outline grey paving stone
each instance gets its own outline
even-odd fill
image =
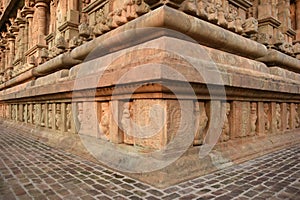
[[[280,150],[253,160],[234,166],[229,167],[214,173],[207,175],[163,189],[159,189],[102,166],[95,164],[73,155],[48,146],[23,135],[12,128],[8,129],[0,124],[0,199],[6,200],[15,199],[48,199],[52,200],[61,199],[115,199],[124,200],[131,199],[135,200],[144,199],[150,200],[167,199],[200,199],[233,199],[237,200],[250,199],[297,199],[300,195],[300,144]]]

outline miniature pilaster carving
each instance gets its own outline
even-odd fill
[[[53,107],[51,103],[49,104],[48,105],[48,128],[51,128],[49,129],[53,128],[53,114],[52,107]]]
[[[279,132],[281,129],[282,124],[281,117],[281,108],[279,103],[276,103],[275,114],[275,118],[274,123],[273,125],[276,131]]]
[[[40,125],[43,127],[45,127],[46,121],[46,113],[47,115],[46,108],[46,104],[42,104],[41,107],[41,116]]]
[[[72,130],[73,125],[72,122],[73,119],[72,112],[71,104],[67,104],[66,107],[66,130],[69,132],[73,131]]]
[[[290,120],[291,112],[291,108],[290,104],[287,104],[286,107],[286,129],[291,129],[290,123],[291,125]]]
[[[268,103],[264,103],[264,131],[265,133],[269,133],[270,129],[270,116],[269,118],[270,114],[270,110],[269,105]]]

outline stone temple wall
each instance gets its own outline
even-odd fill
[[[9,124],[26,128],[37,135],[43,131],[43,137],[50,138],[56,133],[65,138],[76,136],[78,140],[89,141],[88,145],[96,158],[110,166],[111,162],[101,158],[108,157],[116,163],[120,171],[139,172],[138,178],[153,184],[163,186],[200,175],[235,162],[240,162],[284,146],[299,142],[300,118],[300,0],[239,0],[235,1],[229,0],[27,0],[23,1],[1,0],[0,5],[0,119]],[[173,158],[175,163],[151,170],[144,166],[134,165],[130,156],[118,157],[114,151],[117,147],[119,155],[135,152],[145,156],[144,161],[151,157],[161,161]],[[66,150],[71,145],[65,140],[56,140]],[[114,145],[110,152],[102,152],[107,145]],[[199,151],[206,154],[199,158]],[[162,152],[159,156],[154,152]]]

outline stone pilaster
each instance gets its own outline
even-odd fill
[[[288,110],[287,105],[287,103],[281,103],[280,108],[281,106],[281,117],[282,125],[280,131],[282,132],[287,130],[288,128],[289,130],[289,126],[290,126],[288,121],[287,119],[289,114],[288,113],[287,108]]]
[[[36,34],[38,34],[38,44],[42,45],[46,45],[45,37],[47,33],[48,29],[47,24],[47,11],[48,5],[46,0],[40,0],[36,1],[36,6],[35,4],[36,10],[36,16],[38,20],[38,30]]]
[[[110,103],[111,110],[114,112],[114,115],[110,115],[110,120],[109,118],[110,123],[109,132],[110,132],[109,137],[111,138],[109,138],[111,142],[116,144],[123,143],[124,139],[124,135],[122,131],[120,130],[121,118],[122,118],[123,104],[121,101],[116,100],[112,100]]]
[[[300,41],[300,0],[296,0],[295,5],[295,14],[296,30],[296,40],[299,41]]]
[[[15,36],[12,34],[10,33],[6,36],[8,37],[9,53],[8,58],[8,62],[7,69],[12,68],[12,64],[14,59],[15,53]]]
[[[24,55],[24,53],[26,49],[25,39],[26,37],[26,23],[25,19],[21,16],[21,11],[18,11],[18,14],[16,20],[17,25],[18,23],[19,29],[19,39],[18,50],[16,56],[16,58],[20,60]],[[18,61],[17,59],[16,61]]]
[[[22,10],[23,16],[24,14],[27,22],[27,25],[26,30],[28,34],[27,35],[26,39],[28,43],[27,49],[28,47],[28,49],[32,47],[33,43],[32,45],[32,40],[29,38],[32,38],[32,33],[33,35],[32,31],[33,15],[34,11],[33,8],[24,7]]]

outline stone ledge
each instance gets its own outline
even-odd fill
[[[34,101],[37,96],[48,96],[52,100],[51,98],[70,98],[74,89],[74,80],[77,78],[78,83],[82,82],[76,90],[85,90],[89,93],[80,92],[80,96],[90,97],[89,92],[97,87],[99,92],[95,96],[111,96],[112,90],[108,88],[113,88],[121,76],[131,70],[139,66],[146,65],[150,65],[144,71],[143,76],[132,77],[128,82],[124,82],[116,88],[120,91],[114,92],[114,95],[130,93],[130,88],[147,83],[168,84],[166,83],[178,84],[179,92],[181,89],[180,83],[186,80],[180,80],[165,73],[164,72],[164,66],[170,67],[184,76],[187,81],[195,85],[197,89],[197,84],[201,85],[212,84],[226,87],[226,92],[245,97],[259,98],[263,97],[258,92],[262,91],[266,94],[273,92],[274,98],[295,99],[300,93],[299,83],[300,79],[300,75],[281,68],[269,68],[263,63],[225,52],[175,38],[164,36],[133,47],[115,52],[87,61],[68,70],[54,73],[40,78],[25,87],[17,86],[0,92],[1,95],[0,100],[11,100],[17,98],[30,98]],[[149,86],[145,91],[141,90],[140,93],[153,93],[158,92],[169,93],[160,87],[155,87]],[[193,50],[183,52],[180,56],[176,51],[183,47],[188,47]],[[196,69],[200,71],[205,71],[207,77],[203,77]],[[100,81],[98,76],[102,73],[104,68],[107,68]],[[150,66],[155,67],[155,74],[152,70],[148,71]],[[195,91],[204,94],[205,88],[200,91]],[[95,53],[99,55],[103,49],[101,49]],[[134,60],[128,59],[128,56],[136,58]],[[252,90],[252,92],[244,92],[247,90]],[[22,91],[17,88],[24,88]],[[235,92],[240,89],[239,93]],[[265,101],[269,101],[266,97]]]

